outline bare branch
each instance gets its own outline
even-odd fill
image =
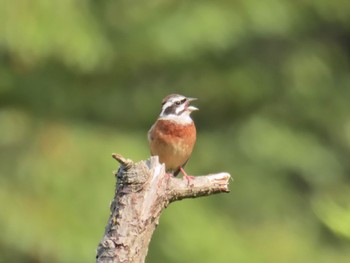
[[[166,207],[172,202],[186,198],[192,198],[224,192],[229,192],[228,187],[230,176],[228,173],[221,173],[204,176],[199,176],[189,181],[183,179],[171,178],[166,174],[164,164],[160,164],[157,156],[153,156],[149,160],[136,163],[118,154],[113,154],[112,157],[118,161],[121,165],[116,175],[117,181],[115,195],[110,207],[111,213],[106,227],[104,236],[100,242],[97,251],[96,262],[101,263],[113,263],[122,262],[139,263],[144,262],[148,251],[148,247],[153,233],[157,225],[162,211]]]
[[[168,193],[171,202],[173,201],[180,200],[186,198],[194,198],[203,196],[207,196],[213,194],[225,192],[228,193],[229,191],[228,187],[230,176],[228,173],[219,173],[203,176],[197,176],[192,180],[189,181],[181,179],[175,178],[170,178],[169,186],[170,192]]]

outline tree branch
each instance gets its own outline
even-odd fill
[[[192,181],[188,182],[184,180],[176,178],[170,178],[169,186],[169,190],[168,194],[170,198],[170,202],[187,198],[194,198],[224,192],[228,193],[229,191],[228,186],[228,182],[231,176],[227,173],[219,173],[203,176],[196,176]]]
[[[157,225],[162,211],[166,207],[172,202],[187,198],[194,198],[224,192],[229,192],[228,185],[230,177],[229,173],[221,173],[204,176],[197,176],[192,180],[189,181],[177,178],[166,176],[164,164],[160,164],[157,156],[153,156],[149,160],[136,163],[117,154],[111,156],[121,164],[116,174],[117,181],[115,195],[110,207],[111,213],[106,227],[104,236],[100,242],[97,251],[96,262],[101,263],[115,263],[119,262],[128,263],[139,263],[144,262],[148,251],[148,246],[153,233]]]

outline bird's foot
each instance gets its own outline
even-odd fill
[[[168,181],[172,176],[173,178],[173,174],[171,173],[165,173],[165,177]]]
[[[187,180],[188,182],[189,184],[190,182],[191,181],[195,179],[195,176],[190,176],[186,174],[187,175],[183,175],[183,180]]]
[[[181,166],[180,168],[179,168],[183,175],[183,180],[187,180],[187,181],[189,185],[192,179],[193,181],[195,177],[193,176],[189,176]]]

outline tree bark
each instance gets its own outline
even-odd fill
[[[166,174],[164,164],[160,164],[156,155],[147,160],[136,163],[117,154],[111,155],[121,164],[116,174],[117,178],[115,196],[111,203],[110,208],[111,213],[106,227],[104,236],[98,246],[97,251],[96,262],[101,263],[138,263],[145,262],[145,258],[147,254],[150,240],[155,229],[158,224],[161,213],[171,202],[187,198],[194,198],[224,192],[229,192],[228,185],[230,177],[229,173],[220,173],[204,176],[197,176],[191,181],[172,177]]]

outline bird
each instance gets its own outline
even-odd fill
[[[163,99],[161,112],[159,116],[148,132],[148,138],[151,155],[153,156],[158,155],[160,163],[164,163],[168,177],[178,175],[180,171],[183,175],[183,178],[189,181],[195,177],[190,176],[185,172],[184,167],[188,161],[192,153],[196,140],[196,127],[190,115],[193,111],[197,111],[199,109],[189,104],[193,101],[198,100],[195,98],[187,97],[177,94],[170,94]]]

